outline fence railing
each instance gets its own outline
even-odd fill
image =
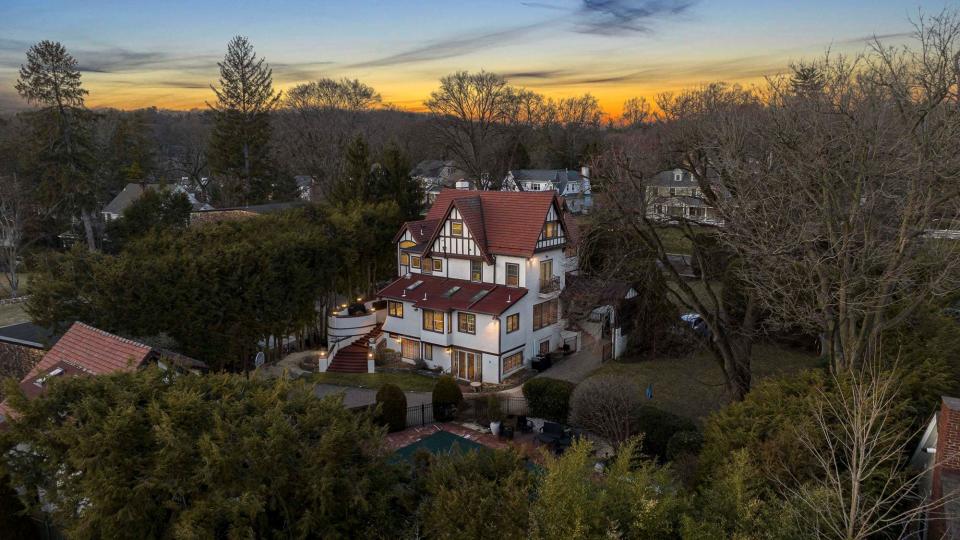
[[[472,399],[465,399],[455,411],[454,419],[458,421],[484,423],[491,420],[491,405],[488,399],[480,397]],[[406,417],[406,427],[417,427],[436,422],[434,407],[432,403],[425,403],[408,407]],[[518,396],[498,396],[501,417],[529,415],[529,408],[525,398]]]

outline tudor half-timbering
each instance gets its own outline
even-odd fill
[[[563,328],[559,295],[565,284],[567,232],[559,200],[553,192],[502,192],[443,190],[423,220],[405,223],[395,238],[399,277],[378,294],[388,301],[388,312],[382,328],[389,347],[399,351],[406,362],[422,361],[430,367],[438,367],[463,380],[497,383],[529,364],[535,356],[562,348],[561,332]]]

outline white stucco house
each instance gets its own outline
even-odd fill
[[[567,232],[559,199],[554,191],[528,192],[442,190],[423,220],[405,223],[395,238],[398,277],[377,294],[387,302],[387,312],[382,325],[382,335],[387,347],[400,351],[403,362],[422,362],[432,368],[439,368],[460,380],[498,383],[531,363],[535,356],[561,349],[565,337],[560,294],[565,285]]]

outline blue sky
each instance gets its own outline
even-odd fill
[[[386,101],[416,110],[444,74],[461,69],[493,71],[504,74],[514,83],[558,97],[591,92],[613,113],[627,96],[652,95],[717,80],[751,84],[783,69],[789,61],[822,53],[828,47],[844,52],[863,51],[865,38],[877,34],[892,42],[902,41],[919,9],[935,14],[950,3],[895,0],[854,1],[716,0],[549,0],[461,2],[442,1],[251,1],[157,2],[4,0],[0,5],[0,111],[22,106],[12,88],[28,45],[43,39],[60,40],[82,64],[91,106],[197,108],[213,95],[207,85],[217,79],[216,63],[232,35],[245,34],[274,68],[276,86],[283,88],[322,76],[360,78],[380,91]]]

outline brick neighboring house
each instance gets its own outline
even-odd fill
[[[144,344],[106,332],[80,322],[75,322],[20,382],[19,387],[29,400],[46,392],[48,381],[54,378],[83,375],[103,375],[137,370],[151,363],[159,363],[163,368],[165,361],[182,369],[195,370],[205,367],[200,362],[178,355],[172,355]],[[0,406],[0,424],[11,412],[4,401]]]
[[[930,422],[911,461],[911,467],[925,472],[922,488],[930,502],[934,503],[934,509],[928,513],[925,538],[960,539],[960,398],[943,397],[940,410]]]

